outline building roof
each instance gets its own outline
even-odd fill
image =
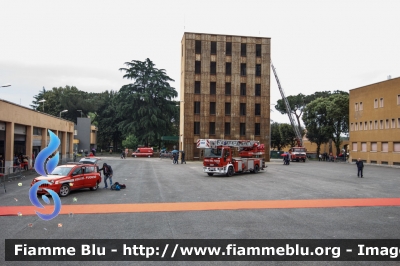
[[[387,82],[398,79],[400,79],[400,77],[395,77],[397,78],[392,78],[382,81],[374,83],[372,83],[368,85],[366,85],[352,89],[348,90],[350,91],[363,88],[373,85],[374,85]]]

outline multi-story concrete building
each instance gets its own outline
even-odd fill
[[[56,117],[0,99],[0,172],[7,173],[12,168],[14,155],[19,154],[27,155],[29,159],[29,166],[32,162],[32,155],[37,155],[43,148],[47,147],[49,140],[49,135],[48,130],[50,130],[59,137],[61,142],[59,147],[60,161],[65,162],[71,158],[73,145],[73,135],[74,123],[58,117]]]
[[[201,158],[201,151],[196,146],[197,139],[205,138],[228,139],[245,139],[258,140],[265,145],[265,159],[269,162],[270,139],[270,38],[239,36],[192,33],[184,33],[181,45],[181,50],[180,129],[179,149],[185,150],[187,160]]]
[[[96,126],[91,124],[91,118],[81,117],[82,118],[77,117],[77,123],[75,126],[75,128],[74,151],[77,152],[82,151],[82,152],[86,151],[90,153],[92,149],[97,149],[97,128]]]
[[[396,78],[350,90],[350,108],[349,113],[350,117],[349,121],[350,127],[350,160],[354,161],[360,158],[365,162],[375,164],[400,165],[400,78]]]

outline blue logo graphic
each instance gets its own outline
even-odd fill
[[[47,176],[47,173],[51,173],[55,168],[57,165],[59,160],[59,156],[58,153],[50,159],[47,162],[46,166],[47,172],[45,171],[44,166],[45,163],[48,157],[54,153],[58,148],[60,144],[60,140],[59,139],[52,131],[48,130],[50,137],[50,141],[48,147],[45,148],[37,155],[34,166],[37,173],[43,176]]]
[[[37,155],[34,166],[36,171],[39,175],[46,176],[54,170],[58,163],[59,159],[58,153],[54,156],[48,160],[49,156],[53,154],[58,148],[60,144],[60,140],[52,131],[48,130],[50,138],[49,146],[45,148]],[[53,213],[49,214],[43,214],[37,211],[35,212],[41,219],[46,220],[50,220],[56,217],[59,213],[61,209],[61,201],[57,193],[50,189],[43,188],[52,196],[54,203],[54,209]],[[43,180],[36,183],[30,188],[29,195],[30,200],[33,205],[39,208],[44,208],[37,198],[37,192],[40,185],[45,184],[52,184],[45,180]],[[42,199],[46,204],[50,204],[50,200],[46,195],[42,195]],[[46,165],[46,171],[45,168],[45,163]]]
[[[36,213],[41,219],[46,220],[50,220],[56,217],[59,213],[61,209],[61,202],[59,197],[57,193],[50,189],[45,189],[52,197],[54,201],[54,209],[53,213],[49,214],[43,214],[37,211],[36,212]],[[47,181],[45,179],[34,184],[31,188],[29,192],[29,196],[31,203],[35,206],[39,208],[44,208],[42,204],[39,201],[37,197],[37,189],[38,191],[40,185],[45,184],[51,184]],[[46,195],[42,195],[42,199],[49,205],[50,201]]]

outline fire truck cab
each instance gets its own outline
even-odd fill
[[[265,160],[260,156],[264,154],[264,146],[257,141],[241,140],[228,140],[206,139],[199,139],[197,143],[197,148],[204,148],[203,171],[210,176],[217,174],[224,174],[227,176],[231,176],[235,173],[239,173],[248,172],[257,173],[265,168]],[[234,148],[238,149],[240,157],[233,157]]]
[[[301,161],[305,162],[306,160],[306,148],[302,147],[293,147],[289,150],[290,156],[291,161],[297,161],[297,162]]]

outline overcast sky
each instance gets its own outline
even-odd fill
[[[336,0],[332,1],[316,0],[272,1],[268,0],[226,1],[213,0],[187,1],[81,0],[55,1],[21,0],[0,0],[0,85],[11,84],[9,88],[0,88],[0,98],[28,107],[43,87],[49,90],[54,87],[76,86],[80,90],[90,92],[101,92],[107,90],[118,90],[130,81],[123,79],[119,68],[124,67],[124,62],[149,58],[155,63],[157,68],[165,69],[167,73],[175,82],[171,84],[179,93],[180,83],[180,44],[184,32],[190,32],[267,37],[271,38],[271,56],[286,95],[307,94],[325,90],[341,90],[346,91],[369,84],[400,76],[400,0]],[[280,96],[275,79],[271,75],[271,103],[276,103]],[[276,111],[271,113],[273,121],[289,123],[289,119]]]

